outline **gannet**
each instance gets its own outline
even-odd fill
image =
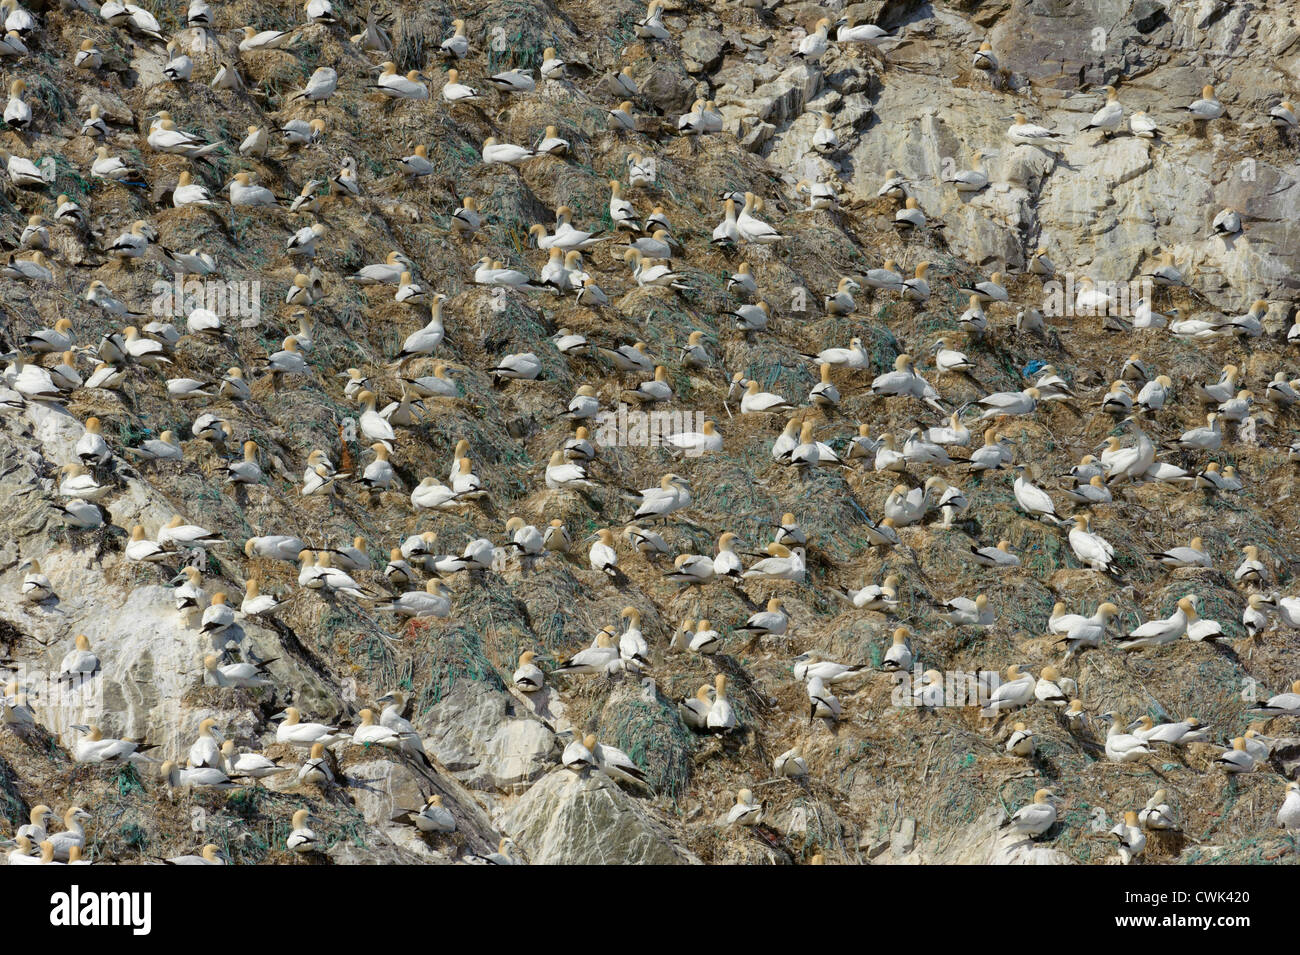
[[[797,522],[793,513],[784,512],[778,524],[773,525],[777,532],[773,542],[790,547],[805,547],[808,542],[807,534]]]
[[[1009,295],[1002,283],[1002,272],[993,272],[988,280],[975,283],[970,287],[963,286],[958,290],[964,294],[968,294],[978,299],[981,304],[993,302],[1008,302]]]
[[[1131,650],[1158,646],[1175,641],[1186,632],[1190,611],[1194,610],[1191,600],[1185,597],[1178,601],[1175,612],[1169,618],[1149,621],[1142,624],[1116,643],[1120,649]]]
[[[765,810],[765,803],[756,802],[750,789],[746,788],[738,791],[736,795],[736,801],[727,814],[726,821],[726,826],[753,826],[758,825],[762,818]]]
[[[1035,685],[1034,692],[1034,698],[1053,706],[1062,707],[1067,705],[1077,689],[1077,683],[1071,678],[1062,676],[1056,668],[1050,665],[1043,668]]]
[[[1253,302],[1248,312],[1224,323],[1223,327],[1228,329],[1240,339],[1249,338],[1258,338],[1264,334],[1264,328],[1263,321],[1267,316],[1269,306],[1266,300],[1261,299]]]
[[[452,56],[459,60],[467,56],[469,47],[466,32],[465,22],[462,18],[452,20],[453,34],[441,42],[439,49],[442,54]]]
[[[740,243],[742,237],[737,222],[736,206],[735,201],[729,198],[724,202],[724,220],[713,229],[711,243],[715,245],[723,245]],[[741,285],[752,293],[757,291],[752,276]],[[741,270],[744,274],[748,274],[749,270],[747,263],[742,263]],[[613,201],[611,199],[611,212]]]
[[[223,634],[235,624],[235,615],[233,609],[226,603],[227,595],[223,592],[218,592],[213,594],[210,605],[203,611],[200,628],[202,633],[214,637],[214,647],[220,643],[215,639]]]
[[[743,579],[758,579],[803,581],[805,574],[805,559],[803,547],[788,548],[783,544],[773,543],[767,546],[766,552],[769,556],[759,560],[743,573]]]
[[[278,762],[260,754],[252,752],[237,754],[234,740],[226,740],[221,747],[222,767],[228,776],[252,778],[256,780],[288,771],[287,767],[280,766]]]
[[[198,730],[198,737],[189,749],[187,757],[187,768],[198,768],[209,767],[220,768],[222,764],[219,744],[211,731],[218,721],[212,718],[206,718],[200,722]]]
[[[454,815],[443,805],[443,795],[435,793],[429,796],[423,806],[419,809],[401,810],[393,817],[393,821],[404,821],[414,826],[421,832],[448,833],[456,831],[457,825]]]
[[[28,704],[28,698],[25,692],[20,692],[18,681],[10,681],[4,688],[4,693],[0,695],[0,723],[11,728],[24,728],[36,726],[35,714]]]
[[[7,57],[25,57],[29,52],[20,33],[15,30],[8,30],[0,38],[0,59]]]
[[[19,247],[25,249],[35,249],[48,250],[50,245],[47,221],[41,214],[28,217],[27,224],[19,238]]]
[[[1147,802],[1143,810],[1137,814],[1138,821],[1143,828],[1154,831],[1165,830],[1177,830],[1178,826],[1172,811],[1166,802],[1167,794],[1166,790],[1162,788],[1157,790]]]
[[[708,731],[717,734],[726,734],[736,729],[738,724],[735,711],[726,694],[727,677],[719,673],[715,679],[715,696],[706,717],[706,727]]]
[[[729,314],[735,317],[734,327],[738,330],[747,333],[764,330],[768,325],[771,314],[770,306],[765,300],[750,304],[743,304],[739,306]]]
[[[795,186],[797,192],[804,191],[808,192],[808,211],[833,209],[837,207],[839,201],[836,187],[832,184],[802,179]]]
[[[1266,566],[1259,560],[1260,549],[1254,545],[1246,545],[1243,549],[1246,558],[1235,568],[1233,578],[1235,582],[1259,586],[1267,583],[1269,579],[1269,572]]]
[[[1285,692],[1271,697],[1263,704],[1252,707],[1252,712],[1262,713],[1271,717],[1276,716],[1283,716],[1300,715],[1300,679],[1292,683],[1289,693]],[[1288,614],[1282,614],[1284,620]],[[1286,604],[1283,600],[1279,605]],[[1295,598],[1286,598],[1287,601]]]
[[[908,197],[903,208],[896,211],[894,218],[894,223],[907,229],[923,230],[927,224],[927,219],[919,206],[919,201],[914,197]]]
[[[986,705],[980,710],[980,717],[992,718],[1004,710],[1020,708],[1029,704],[1034,698],[1034,692],[1038,682],[1030,672],[1021,673],[1018,666],[1013,664],[1006,669],[1006,681],[999,684],[988,694]]]
[[[1115,381],[1103,398],[1100,409],[1105,413],[1111,414],[1117,417],[1123,417],[1131,413],[1133,406],[1133,397],[1128,381]]]
[[[1206,735],[1205,729],[1197,718],[1191,717],[1183,721],[1163,723],[1157,726],[1149,716],[1143,714],[1129,726],[1129,731],[1142,740],[1149,743],[1164,743],[1172,745],[1203,741]]]
[[[1090,529],[1090,517],[1086,514],[1077,514],[1073,517],[1074,525],[1069,532],[1068,537],[1072,552],[1079,561],[1091,569],[1105,573],[1115,572],[1115,556],[1113,546],[1103,537]]]
[[[74,648],[64,655],[60,664],[57,678],[59,682],[83,683],[101,671],[101,662],[92,651],[89,639],[85,634],[78,634],[74,641]]]
[[[77,806],[71,806],[65,813],[63,818],[66,830],[48,834],[46,840],[41,843],[43,852],[47,846],[52,850],[51,858],[58,861],[65,861],[69,860],[71,849],[85,850],[85,838],[84,824],[93,818],[89,812]]]
[[[1169,446],[1183,450],[1194,450],[1217,451],[1222,445],[1222,435],[1219,423],[1219,414],[1211,412],[1206,417],[1207,426],[1195,428],[1184,432],[1176,441],[1169,442]]]
[[[1146,846],[1147,838],[1139,824],[1139,813],[1127,810],[1124,814],[1124,820],[1116,825],[1110,832],[1118,839],[1118,852],[1121,864],[1128,865],[1139,855],[1143,852]]]
[[[351,734],[339,731],[337,727],[315,722],[300,722],[300,712],[296,707],[290,706],[270,718],[281,721],[277,727],[276,742],[300,745],[309,745],[315,743],[320,743],[327,746],[339,741],[349,739]]]
[[[591,753],[598,768],[613,779],[636,784],[650,788],[644,771],[637,766],[626,753],[610,745],[599,743],[595,734],[590,734],[584,738],[584,745]]]
[[[806,686],[807,693],[810,705],[810,723],[819,717],[833,721],[838,721],[841,715],[842,709],[840,700],[827,690],[823,678],[815,675],[808,679]]]
[[[230,201],[232,206],[275,206],[278,202],[277,198],[271,190],[253,183],[251,173],[241,172],[236,174],[227,187],[230,194]]]
[[[5,124],[13,129],[24,130],[30,125],[32,118],[31,106],[22,99],[26,86],[25,81],[16,78],[10,85],[10,95],[3,114]]]
[[[1088,124],[1083,127],[1082,132],[1091,129],[1101,129],[1104,139],[1109,139],[1123,122],[1123,109],[1118,100],[1115,87],[1107,85],[1105,89],[1106,93],[1106,100],[1104,105],[1094,113]]]
[[[894,612],[898,606],[898,588],[900,581],[899,575],[889,574],[880,585],[865,585],[860,589],[843,591],[836,589],[832,590],[833,594],[848,602],[857,609],[886,612]]]
[[[742,240],[757,244],[774,244],[785,240],[786,236],[781,234],[769,224],[756,217],[753,213],[762,211],[764,203],[762,198],[747,192],[745,196],[745,204],[737,217],[736,226]]]
[[[99,418],[89,416],[86,420],[86,433],[77,439],[77,445],[72,450],[81,462],[86,465],[104,464],[113,454],[100,431],[100,423]]]
[[[989,546],[979,547],[971,544],[971,553],[975,562],[982,565],[1002,569],[1013,569],[1021,566],[1021,558],[1010,551],[1010,542],[1004,539],[999,541],[996,546]]]
[[[1050,789],[1039,789],[1034,795],[1034,801],[1018,809],[1001,825],[1002,830],[1010,828],[1012,832],[1033,838],[1037,835],[1042,835],[1057,822],[1057,810],[1053,800],[1057,798]]]
[[[1144,111],[1136,111],[1130,115],[1128,124],[1131,133],[1138,138],[1155,139],[1161,132],[1157,123]]]
[[[588,769],[596,769],[595,757],[586,744],[586,739],[592,739],[594,744],[594,737],[590,736],[584,738],[575,733],[574,737],[566,746],[562,753],[561,762],[564,767],[576,773],[580,773]]]
[[[1211,120],[1216,119],[1224,115],[1224,107],[1216,97],[1214,86],[1207,85],[1202,88],[1201,97],[1188,106],[1176,108],[1190,113],[1193,120]]]
[[[1016,112],[1013,118],[1013,125],[1008,128],[1007,136],[1013,143],[1035,145],[1047,148],[1053,147],[1059,138],[1057,133],[1042,126],[1029,123],[1024,113]]]
[[[1033,756],[1036,748],[1033,732],[1022,721],[1014,724],[1012,732],[1006,740],[1005,749],[1008,754],[1019,757],[1028,758]]]
[[[1145,383],[1138,394],[1134,404],[1149,413],[1161,410],[1167,401],[1173,381],[1166,375],[1159,375],[1154,379]]]
[[[1291,830],[1300,829],[1300,782],[1291,781],[1286,784],[1286,794],[1282,805],[1279,809],[1276,818],[1277,824],[1284,829]]]
[[[272,660],[264,661],[260,663],[238,662],[226,664],[219,664],[219,657],[215,654],[209,654],[204,657],[204,670],[203,683],[219,687],[234,687],[251,688],[271,686],[273,682],[266,667]]]
[[[817,21],[813,31],[802,39],[794,55],[810,63],[815,63],[821,59],[829,47],[828,34],[832,24],[828,18],[822,18]]]
[[[311,744],[308,757],[299,768],[297,778],[299,782],[322,787],[332,785],[334,781],[334,776],[329,764],[329,758],[326,754],[325,744],[321,742],[316,742]]]
[[[48,805],[37,804],[30,810],[28,823],[18,827],[15,833],[16,838],[28,840],[31,845],[38,845],[47,840],[47,829],[50,823],[55,822],[58,818]]]
[[[822,654],[814,649],[796,657],[792,672],[795,679],[807,682],[815,677],[820,679],[826,684],[834,684],[852,679],[869,672],[870,668],[865,664],[843,664],[823,659]]]
[[[995,71],[999,68],[999,62],[992,49],[992,44],[987,40],[983,40],[972,58],[972,68],[988,72]]]
[[[593,645],[577,652],[552,670],[552,674],[577,674],[605,672],[620,659],[619,651],[614,641],[614,627],[605,627],[597,635]]]
[[[931,292],[930,286],[926,277],[928,273],[929,263],[923,262],[917,265],[914,271],[914,276],[903,281],[901,291],[905,300],[925,303],[930,298]]]
[[[1266,597],[1260,594],[1253,594],[1248,597],[1247,606],[1243,612],[1242,623],[1249,637],[1253,637],[1269,627],[1269,615],[1278,609],[1277,601],[1271,597]]]
[[[221,142],[209,143],[190,133],[177,129],[170,118],[163,118],[156,123],[147,136],[147,144],[156,151],[184,156],[191,159],[203,158],[223,147]]]
[[[1131,762],[1153,753],[1146,742],[1137,736],[1126,732],[1119,717],[1113,714],[1104,714],[1103,718],[1112,719],[1105,743],[1105,751],[1109,759],[1116,762]]]
[[[689,636],[687,650],[692,653],[707,655],[714,655],[721,649],[723,641],[720,633],[712,627],[710,619],[702,618],[697,623],[694,630],[683,634],[684,637]]]
[[[1057,526],[1065,526],[1070,519],[1061,517],[1057,512],[1055,506],[1047,492],[1025,479],[1025,467],[1018,464],[1016,477],[1013,483],[1013,496],[1019,508],[1030,516]]]
[[[808,775],[808,764],[797,747],[794,747],[777,756],[773,763],[773,770],[777,777],[797,778]]]
[[[1216,214],[1212,222],[1212,228],[1211,235],[1232,236],[1240,234],[1243,230],[1242,220],[1240,215],[1234,208],[1228,207]]]
[[[1147,552],[1150,558],[1171,568],[1196,567],[1208,568],[1212,566],[1211,559],[1205,550],[1202,538],[1198,537],[1193,538],[1187,547],[1176,547],[1163,551]]]
[[[750,615],[744,624],[734,628],[734,633],[748,635],[755,638],[763,636],[786,636],[790,621],[789,614],[785,611],[782,599],[774,596],[767,602],[766,609]]]
[[[246,541],[244,547],[245,556],[250,559],[257,557],[293,562],[297,560],[298,556],[305,548],[304,542],[298,537],[291,535],[267,535],[250,537]]]
[[[1294,107],[1290,101],[1284,100],[1277,105],[1271,108],[1268,113],[1271,125],[1284,133],[1297,127],[1297,115]]]
[[[158,531],[158,545],[174,550],[195,547],[205,548],[224,543],[223,539],[199,525],[187,524],[179,514],[174,514],[167,524]]]
[[[39,167],[29,159],[11,154],[8,150],[0,149],[0,161],[4,162],[10,181],[19,188],[40,189],[47,185]],[[92,165],[92,175],[98,175],[95,170]],[[106,148],[102,154],[106,156]]]
[[[677,474],[669,472],[663,476],[658,486],[641,490],[641,501],[633,517],[633,521],[644,519],[665,519],[671,514],[690,506],[692,500],[689,482]]]
[[[542,77],[549,79],[559,79],[565,76],[568,64],[557,55],[556,47],[546,47],[543,52],[542,61],[539,71]]]
[[[174,589],[173,593],[176,609],[183,619],[188,620],[192,612],[202,609],[206,598],[202,584],[202,574],[198,568],[191,566],[185,566],[173,581]]]
[[[630,543],[648,560],[652,561],[660,557],[668,555],[671,551],[663,537],[655,532],[632,525],[628,525],[624,530],[623,536]]]
[[[702,731],[707,728],[707,718],[712,705],[710,695],[713,691],[713,687],[707,684],[700,687],[694,697],[685,697],[678,702],[678,712],[684,724],[692,730]],[[687,619],[681,631],[689,632],[695,623]]]
[[[1254,772],[1258,766],[1258,761],[1247,751],[1245,739],[1237,736],[1232,742],[1232,748],[1222,754],[1213,761],[1216,766],[1220,766],[1229,774],[1242,774]]]
[[[663,0],[650,0],[647,6],[647,16],[635,24],[634,31],[637,37],[647,40],[667,41],[672,38],[663,22]]]
[[[132,529],[129,541],[125,549],[125,554],[128,560],[140,562],[160,562],[170,559],[174,552],[166,549],[154,542],[146,539],[144,529],[141,525],[135,525]]]
[[[98,726],[92,725],[75,725],[70,727],[84,734],[76,743],[73,750],[74,760],[83,763],[101,763],[119,759],[128,759],[134,755],[143,753],[154,746],[131,740],[104,738]]]
[[[535,655],[533,651],[526,651],[520,655],[517,668],[512,675],[511,682],[518,689],[524,692],[531,693],[542,689],[545,681],[544,673],[538,665],[533,662]]]
[[[902,528],[920,522],[930,507],[927,491],[924,487],[914,487],[910,489],[905,485],[894,485],[894,488],[885,499],[884,515],[892,520],[896,526]]]
[[[710,558],[701,555],[681,554],[674,559],[674,570],[664,574],[665,579],[684,584],[695,585],[706,583],[714,578],[714,563]]]
[[[308,809],[299,809],[292,815],[292,829],[286,840],[286,849],[294,853],[303,854],[316,851],[319,841],[317,834],[308,827],[308,823],[315,820]]]
[[[1265,398],[1280,409],[1290,408],[1300,402],[1300,391],[1296,391],[1300,386],[1300,379],[1288,381],[1286,373],[1280,371],[1275,374],[1273,379],[1266,387]],[[1300,332],[1298,332],[1295,340],[1300,342]],[[1300,328],[1293,323],[1292,330]]]
[[[67,476],[59,483],[58,493],[65,497],[89,501],[100,501],[114,490],[111,486],[99,484],[88,472],[84,465],[73,463],[63,466],[62,470]]]
[[[43,252],[39,250],[34,250],[28,259],[12,258],[0,271],[0,276],[24,282],[53,282],[54,274]]]

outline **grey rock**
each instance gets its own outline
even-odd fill
[[[1168,19],[1164,6],[1155,0],[1140,0],[1135,5],[1131,14],[1134,25],[1139,32],[1143,34],[1151,33]]]
[[[540,776],[558,755],[556,737],[544,724],[534,719],[517,719],[502,724],[487,744],[485,756],[485,772],[496,788],[500,789],[531,781]]]
[[[534,784],[505,815],[501,826],[527,853],[533,864],[678,864],[699,862],[686,848],[679,846],[666,826],[653,817],[646,804],[627,794],[605,775],[598,772],[582,775],[560,768]]]
[[[718,30],[693,27],[681,33],[679,40],[687,71],[693,73],[711,71],[719,65],[728,44],[726,39]]]

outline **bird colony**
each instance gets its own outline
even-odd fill
[[[1202,18],[1157,3],[1058,21],[999,3],[493,2],[478,5],[0,0],[4,109],[0,537],[1,766],[8,864],[436,862],[1146,863],[1293,860],[1300,817],[1300,696],[1297,475],[1300,337],[1285,204],[1296,183],[1295,28],[1282,4]],[[1233,56],[1199,55],[1208,42],[1243,45]]]

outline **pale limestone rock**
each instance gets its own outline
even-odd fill
[[[667,828],[653,816],[645,803],[627,794],[603,773],[578,774],[559,768],[534,784],[502,818],[502,828],[525,850],[533,864],[674,864],[698,862],[686,849],[677,844]]]

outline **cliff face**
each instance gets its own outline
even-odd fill
[[[1253,686],[1264,698],[1297,678],[1294,632],[1278,621],[1251,638],[1239,623],[1248,590],[1232,582],[1242,545],[1259,545],[1282,593],[1294,589],[1297,519],[1287,453],[1296,415],[1263,400],[1267,381],[1297,376],[1296,346],[1285,344],[1300,258],[1297,146],[1267,121],[1300,72],[1300,14],[1290,2],[996,2],[743,5],[667,0],[668,43],[637,38],[644,7],[629,0],[392,4],[393,61],[430,76],[430,101],[385,103],[366,88],[381,57],[350,42],[365,14],[340,8],[341,25],[305,24],[296,4],[222,4],[205,50],[185,31],[195,82],[167,82],[163,49],[70,5],[31,6],[42,26],[4,76],[26,78],[33,127],[3,132],[4,149],[55,169],[44,188],[5,187],[6,242],[64,193],[88,212],[89,230],[49,226],[53,282],[0,281],[4,347],[68,317],[82,349],[129,323],[84,301],[90,282],[182,333],[165,373],[131,363],[122,390],[77,389],[61,409],[33,402],[0,416],[0,642],[35,685],[85,633],[104,667],[82,705],[51,693],[31,700],[40,728],[0,734],[2,812],[15,827],[37,803],[88,808],[91,856],[128,863],[216,842],[238,862],[282,862],[293,810],[312,808],[325,851],[315,862],[453,861],[513,839],[515,857],[538,862],[937,862],[1106,862],[1112,825],[1164,787],[1183,832],[1154,834],[1145,857],[1163,862],[1290,860],[1291,845],[1270,830],[1299,746],[1286,719],[1262,728],[1280,741],[1260,772],[1225,782],[1212,760],[1249,725]],[[860,422],[874,435],[943,423],[921,403],[872,397],[869,382],[906,350],[954,411],[992,391],[1022,389],[1031,362],[1051,363],[1077,396],[999,426],[1064,511],[1061,475],[1108,438],[1117,420],[1097,409],[1129,353],[1173,380],[1171,401],[1143,427],[1166,442],[1205,419],[1193,390],[1232,362],[1256,398],[1252,422],[1228,427],[1222,452],[1173,452],[1163,457],[1194,472],[1211,461],[1236,467],[1245,488],[1229,494],[1148,482],[1091,509],[1093,528],[1116,546],[1116,578],[1081,568],[1064,535],[1014,508],[1010,473],[917,466],[905,478],[855,467],[796,474],[769,454],[787,415],[742,415],[727,389],[735,372],[790,400],[842,454]],[[994,725],[969,708],[896,707],[892,679],[876,670],[897,623],[910,626],[919,669],[972,672],[1061,662],[1046,622],[1056,600],[1085,615],[1107,600],[1121,608],[1111,638],[1194,593],[1229,639],[1123,654],[1109,641],[1066,665],[1091,718],[1083,730],[1042,702]],[[375,748],[335,747],[332,788],[271,776],[260,789],[169,794],[152,763],[86,767],[70,758],[78,724],[156,744],[150,756],[182,760],[206,717],[239,745],[299,766],[304,753],[276,743],[272,716],[290,703],[320,722],[347,721],[397,687],[436,767],[430,774]],[[484,537],[501,547],[512,515],[539,526],[562,519],[577,544],[565,555],[449,576],[451,617],[405,623],[365,602],[300,589],[295,565],[243,555],[248,536],[282,533],[334,548],[361,536],[375,568],[355,577],[380,592],[389,548],[429,530],[442,554]],[[610,229],[608,180],[627,181],[628,153],[654,157],[656,183],[626,189],[642,216],[659,206],[672,224],[685,291],[637,287],[612,240],[583,260],[613,306],[593,310],[564,295],[489,290],[471,279],[483,255],[537,275],[547,253],[528,247],[528,227],[568,204],[579,229]],[[398,250],[427,289],[442,293],[446,338],[435,355],[454,372],[457,397],[426,399],[420,421],[396,430],[394,490],[373,494],[344,479],[337,497],[300,494],[308,454],[322,448],[341,472],[359,472],[373,457],[344,388],[347,368],[361,369],[384,404],[402,394],[394,357],[429,314],[346,277]],[[559,414],[584,383],[611,409],[646,376],[622,375],[598,355],[562,356],[549,339],[564,327],[607,349],[641,340],[665,367],[682,422],[715,421],[724,450],[692,458],[659,446],[601,446],[590,492],[546,489],[545,463],[572,431]],[[270,688],[233,691],[204,686],[199,618],[178,618],[169,584],[185,554],[156,566],[125,559],[131,526],[153,538],[176,512],[227,540],[201,558],[205,589],[239,598],[250,575],[285,602],[271,621],[239,621],[244,658],[269,660]],[[694,505],[662,531],[674,553],[712,554],[724,530],[759,551],[788,511],[809,535],[807,582],[717,582],[681,589],[617,533],[636,508],[625,491],[654,486],[667,471],[690,479]],[[1187,342],[1162,331],[1108,332],[1098,317],[1051,317],[1045,335],[1015,331],[1016,311],[1041,304],[1050,287],[1025,269],[1040,246],[1069,281],[1138,282],[1171,252],[1191,288],[1156,289],[1155,308],[1189,317],[1237,315],[1266,298],[1265,336]],[[545,671],[582,648],[627,605],[639,609],[653,664],[643,673],[555,678],[537,695],[510,685],[520,652],[532,650]],[[906,527],[896,549],[872,548],[866,527],[899,479],[914,486],[938,472],[962,487],[971,505],[953,528]],[[91,533],[65,529],[57,513],[59,473],[94,415],[115,455],[97,472],[112,525]],[[1210,741],[1121,765],[1104,755],[1105,713],[1206,722]],[[224,337],[190,336],[166,289],[176,280],[161,251],[200,248],[218,262],[202,293],[227,295]],[[316,214],[229,206],[224,188],[240,170],[287,199],[336,175],[354,159],[362,194],[324,197]],[[928,304],[866,288],[851,316],[827,314],[823,297],[886,260],[931,266]],[[306,374],[275,383],[257,369],[299,325],[286,294],[300,270],[320,281]],[[758,192],[785,243],[728,250],[709,243],[726,191]],[[873,670],[837,687],[843,720],[812,719],[792,658],[810,650]],[[446,512],[413,511],[409,492],[425,476],[445,478],[461,438],[490,497]],[[563,747],[588,732],[625,751],[646,774],[651,792],[560,768]],[[741,729],[722,740],[690,732],[676,705],[720,673],[728,675]],[[846,15],[896,34],[878,48],[833,46],[817,65],[792,55],[819,18]],[[808,404],[818,368],[804,356],[862,337],[872,368],[832,373],[843,399],[832,412]],[[1032,847],[1000,834],[999,822],[1046,784],[1062,797],[1059,826]],[[439,46],[456,15],[468,18],[461,80],[485,91],[483,109],[446,106]],[[1161,126],[1156,139],[1081,131],[1109,85]],[[773,319],[753,337],[735,331],[727,275],[747,260]],[[225,144],[201,163],[148,148],[149,119],[161,109],[196,137]],[[551,124],[573,145],[569,157],[539,156],[512,168],[480,161],[484,139],[532,145]],[[986,336],[959,331],[965,285],[1004,271],[1011,303],[989,306]],[[90,177],[96,141],[78,132],[93,104],[111,127],[103,145],[141,169],[130,185]],[[547,45],[571,63],[568,74],[511,97],[489,90],[491,73],[539,66]],[[164,377],[216,382],[234,365],[253,383],[249,400],[170,398]],[[455,835],[424,837],[392,818],[437,791],[459,821]],[[900,201],[876,196],[888,168],[901,171],[932,227],[910,235],[893,226]],[[982,632],[949,626],[933,601],[986,593],[998,622]],[[892,575],[902,578],[896,615],[854,610],[834,595]],[[669,651],[675,627],[705,617],[725,638],[715,658]],[[791,633],[752,641],[733,630],[775,595],[785,600]],[[158,232],[147,256],[119,269],[103,250],[140,218]],[[230,31],[246,22],[266,30],[298,25],[291,47],[238,54]],[[611,76],[624,67],[639,86],[637,131],[611,132],[607,112],[622,99]],[[695,138],[670,133],[697,97],[716,100],[724,131]],[[624,583],[590,569],[586,537],[613,525]],[[504,355],[531,351],[542,360],[539,379],[494,387],[490,370]],[[1146,554],[1203,538],[1213,568],[1167,570]],[[1017,112],[1062,134],[1057,149],[1011,144],[1005,132]],[[723,825],[740,787],[767,803],[760,832]],[[322,64],[339,71],[339,93],[320,106],[291,98]],[[936,375],[929,351],[941,335],[975,361],[970,375]],[[266,480],[234,488],[222,469],[252,439]],[[969,549],[1008,540],[1023,566],[1003,573],[974,564]],[[24,561],[37,558],[58,597],[37,607],[23,600]],[[169,429],[182,439],[183,461],[142,461],[131,451]],[[292,119],[324,120],[321,142],[288,149],[274,132]],[[979,150],[991,185],[971,195],[944,183]],[[212,208],[172,206],[184,170],[221,197]],[[285,241],[313,221],[329,226],[313,261],[292,258]],[[1198,125],[1179,111],[1213,83],[1227,115]],[[808,212],[800,179],[834,183],[840,208]],[[462,198],[477,198],[485,226],[470,240],[450,229]],[[1009,757],[1003,743],[1017,719],[1036,733],[1035,758]],[[224,448],[193,436],[193,421],[207,411],[231,424]],[[269,157],[241,158],[236,148],[252,125],[273,130]],[[678,359],[690,331],[703,331],[711,363],[691,369]],[[396,161],[425,143],[434,172],[412,182]],[[810,775],[775,780],[772,759],[796,747]],[[103,72],[70,67],[83,35],[104,52]],[[1225,206],[1242,214],[1240,237],[1211,236],[1211,220]],[[238,66],[244,90],[207,85],[222,60]],[[184,29],[184,8],[155,8],[165,35]],[[822,113],[829,114],[839,149],[814,148]],[[995,71],[971,68],[984,38],[999,58]],[[400,370],[430,375],[433,359]]]

